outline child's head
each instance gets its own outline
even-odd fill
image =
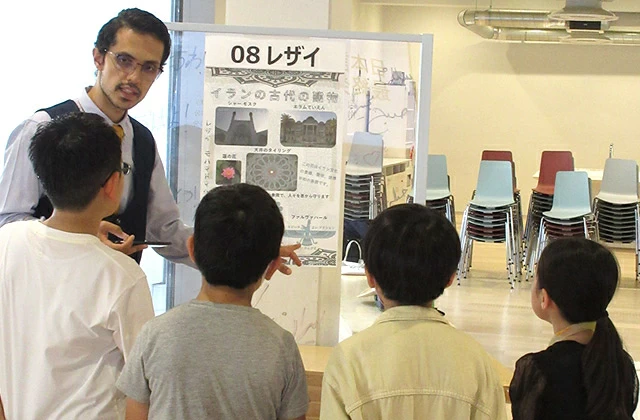
[[[537,286],[533,288],[532,294],[537,294],[543,288],[556,305],[565,319],[571,323],[595,321],[605,316],[607,307],[613,296],[617,287],[619,279],[619,273],[617,261],[613,255],[608,249],[596,242],[583,238],[566,238],[551,242],[543,251],[537,266]]]
[[[557,239],[544,248],[538,264],[536,282],[532,288],[532,306],[535,313],[541,318],[553,323],[553,314],[558,312],[562,318],[571,324],[595,321],[595,329],[581,356],[582,372],[582,388],[586,393],[586,418],[595,419],[605,418],[614,419],[630,418],[638,402],[638,380],[631,356],[625,352],[619,335],[606,310],[616,290],[619,280],[619,269],[616,259],[608,249],[596,242],[584,238]]]
[[[86,208],[94,199],[99,191],[116,172],[122,172],[121,142],[112,127],[105,123],[104,119],[96,114],[84,113],[71,113],[40,126],[33,137],[29,147],[29,157],[33,165],[35,173],[54,207],[59,210],[80,211]]]
[[[372,276],[385,297],[396,302],[400,305],[424,305],[440,296],[453,279],[461,253],[460,241],[454,226],[444,217],[437,212],[418,204],[404,204],[392,207],[381,213],[371,224],[363,242],[365,267],[368,273]]]
[[[261,279],[269,264],[278,257],[281,241],[284,231],[283,219],[277,204],[267,192],[259,187],[247,184],[237,184],[215,188],[203,197],[196,211],[193,241],[193,258],[207,283],[216,286],[226,286],[236,289],[244,289]]]

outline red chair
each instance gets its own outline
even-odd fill
[[[555,188],[555,180],[557,171],[574,171],[574,160],[571,151],[543,151],[541,157],[539,174],[537,186],[532,190],[524,235],[523,234],[524,246],[524,264],[527,281],[533,274],[533,268],[535,263],[531,257],[536,254],[537,239],[540,226],[541,217],[543,212],[551,210]]]
[[[481,160],[500,161],[508,161],[513,162],[513,157],[511,151],[494,150],[485,150],[482,152],[482,156]]]
[[[571,151],[542,151],[538,182],[537,186],[533,190],[538,193],[552,196],[554,192],[555,182],[555,176],[558,171],[574,171],[574,160]]]

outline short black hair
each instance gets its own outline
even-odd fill
[[[33,137],[29,147],[29,156],[35,172],[54,207],[58,209],[78,211],[86,208],[95,197],[101,187],[113,172],[121,170],[121,142],[114,130],[100,115],[76,112],[62,116],[40,126]]]
[[[163,43],[164,47],[161,63],[161,67],[164,66],[169,56],[171,47],[171,39],[166,25],[154,15],[146,11],[141,10],[137,8],[123,9],[118,15],[107,22],[100,30],[94,45],[103,54],[116,43],[116,36],[118,31],[122,28],[129,28],[140,34],[148,34],[153,36]]]
[[[454,226],[443,216],[437,212],[418,204],[402,204],[390,208],[384,211],[373,220],[363,242],[364,262],[368,272],[374,277],[384,296],[403,305],[422,305],[434,300],[442,294],[451,277],[456,271],[461,254],[460,241]]]
[[[259,280],[271,261],[278,257],[280,246],[284,231],[284,222],[277,204],[265,190],[257,186],[242,183],[218,187],[210,191],[204,196],[196,210],[194,228],[194,257],[196,264],[207,282],[212,285],[231,287],[235,289],[243,289]]]

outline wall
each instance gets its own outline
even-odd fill
[[[573,151],[576,167],[602,168],[608,154],[609,144],[614,142],[614,157],[640,160],[640,148],[636,145],[640,128],[637,113],[640,108],[640,47],[555,45],[499,43],[484,40],[457,24],[457,15],[464,7],[420,7],[384,6],[360,4],[361,15],[370,15],[361,9],[382,9],[381,29],[386,32],[407,33],[434,33],[434,43],[430,141],[430,152],[447,154],[453,193],[457,200],[459,213],[463,210],[475,186],[481,151],[485,149],[511,149],[514,154],[519,188],[527,206],[530,190],[536,185],[532,175],[538,168],[541,151],[551,149],[568,149]],[[417,74],[418,51],[414,48],[412,56],[413,75]],[[621,11],[617,1],[608,9]]]

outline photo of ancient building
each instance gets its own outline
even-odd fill
[[[332,112],[290,112],[281,114],[280,135],[280,141],[283,146],[330,148],[335,146],[336,142],[337,121],[336,114]]]
[[[268,110],[264,109],[242,108],[218,107],[216,111],[215,136],[215,144],[220,145],[259,146],[265,146],[267,142],[268,129],[267,131]]]

